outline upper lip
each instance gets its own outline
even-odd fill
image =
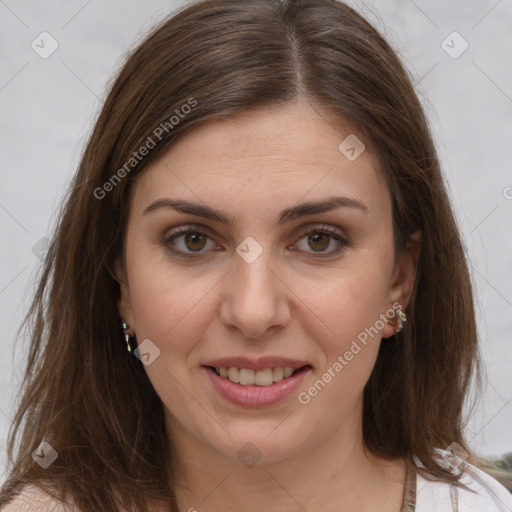
[[[212,360],[203,363],[203,366],[220,367],[228,368],[233,367],[238,368],[251,369],[255,371],[271,368],[290,367],[295,369],[310,365],[307,361],[295,360],[281,357],[271,356],[266,356],[255,359],[252,359],[242,356],[236,357],[229,357]]]

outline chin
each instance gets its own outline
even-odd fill
[[[306,448],[306,442],[310,436],[300,436],[306,438],[300,439],[290,434],[289,429],[283,426],[283,430],[279,432],[279,426],[276,430],[276,423],[273,421],[269,428],[260,428],[244,429],[237,432],[230,431],[232,438],[228,435],[224,436],[224,439],[217,442],[210,438],[206,440],[211,448],[227,458],[237,461],[248,468],[258,465],[266,465],[286,460],[301,450]]]

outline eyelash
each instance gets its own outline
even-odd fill
[[[341,236],[336,229],[328,225],[316,225],[314,226],[308,226],[297,240],[297,242],[312,234],[321,234],[326,235],[335,240],[341,245],[339,248],[329,252],[306,253],[319,258],[326,258],[343,252],[349,244],[347,240]],[[188,258],[194,258],[203,254],[202,252],[190,253],[186,253],[172,248],[171,246],[173,241],[178,238],[188,234],[197,235],[204,235],[211,240],[211,238],[206,231],[204,231],[198,227],[192,227],[179,227],[172,232],[165,238],[164,243],[167,249],[172,253],[181,257]]]

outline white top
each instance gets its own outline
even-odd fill
[[[468,491],[446,482],[428,480],[416,473],[415,483],[408,488],[404,494],[404,504],[401,512],[512,512],[512,494],[496,480],[481,470],[459,459],[460,463],[459,468],[452,471],[463,471],[459,482],[466,486]],[[62,504],[49,496],[34,485],[26,487],[20,495],[7,505],[1,507],[1,512],[79,512],[76,508]],[[413,500],[405,503],[407,497]],[[420,462],[416,459],[417,466],[421,466]]]
[[[404,512],[512,512],[512,494],[500,483],[488,474],[451,453],[452,466],[440,458],[441,463],[454,474],[463,473],[458,482],[468,488],[467,490],[447,482],[433,481],[427,479],[418,474],[416,476],[415,508],[403,509]],[[415,458],[417,466],[423,465]]]

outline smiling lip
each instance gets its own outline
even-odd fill
[[[312,370],[312,366],[301,361],[279,358],[261,358],[256,361],[243,358],[226,358],[209,362],[201,368],[210,378],[214,388],[224,399],[236,405],[247,407],[260,407],[269,406],[279,402],[294,393],[304,380],[306,375]],[[300,368],[291,376],[267,386],[245,385],[235,383],[224,377],[217,375],[213,366],[245,368],[252,369],[256,371],[267,368],[284,367]]]

